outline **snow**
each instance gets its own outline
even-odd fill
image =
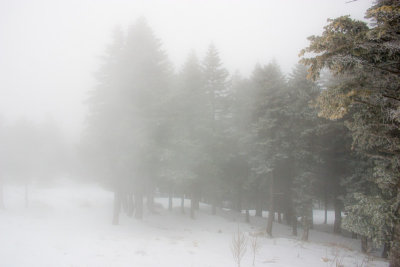
[[[188,207],[191,201],[186,199],[187,210],[185,215],[180,213],[180,199],[174,199],[175,210],[168,212],[167,207],[168,200],[164,198],[156,198],[156,213],[145,212],[143,221],[139,221],[121,214],[119,226],[111,225],[113,194],[97,185],[81,185],[65,182],[51,187],[32,185],[29,189],[29,208],[24,208],[24,188],[16,186],[5,186],[4,195],[6,210],[0,210],[0,266],[140,266],[184,266],[215,267],[235,266],[230,249],[232,237],[238,226],[246,234],[261,234],[265,231],[266,219],[251,217],[252,224],[245,224],[243,214],[227,210],[218,210],[218,216],[212,216],[209,207],[203,203],[195,221],[190,219]],[[257,254],[255,266],[335,266],[336,262],[347,266],[374,266],[388,266],[387,262],[359,253],[359,241],[327,233],[310,230],[310,242],[301,242],[290,235],[291,231],[287,225],[274,223],[273,239],[262,235],[258,239],[262,247]],[[252,266],[252,254],[249,246],[240,266]],[[323,211],[316,211],[314,221],[323,222]],[[332,220],[333,215],[330,211],[328,220]]]

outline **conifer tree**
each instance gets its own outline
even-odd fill
[[[330,20],[322,35],[309,37],[310,46],[303,50],[301,55],[310,52],[318,54],[309,58],[303,57],[302,62],[310,66],[310,78],[317,78],[322,68],[326,67],[341,78],[342,83],[325,91],[319,99],[320,115],[332,119],[342,118],[347,114],[352,114],[346,123],[352,134],[353,140],[352,148],[375,163],[374,164],[371,180],[379,187],[381,193],[371,192],[370,196],[360,194],[354,198],[359,203],[359,207],[364,209],[366,214],[373,212],[380,218],[385,218],[384,223],[387,227],[380,226],[381,220],[373,220],[374,229],[385,229],[385,233],[373,232],[369,236],[379,243],[379,237],[385,236],[391,244],[390,255],[390,266],[400,266],[400,207],[399,203],[400,193],[400,178],[399,174],[400,158],[400,140],[398,132],[400,122],[399,117],[400,98],[399,94],[400,68],[399,62],[400,50],[398,43],[400,39],[400,2],[391,0],[378,0],[366,13],[367,18],[371,19],[374,24],[372,28],[368,27],[366,23],[353,20],[346,16]],[[350,229],[361,234],[366,234],[365,226],[362,222],[364,218],[360,216],[358,220],[353,220],[354,227]]]
[[[193,51],[188,57],[179,74],[178,80],[174,96],[174,104],[170,107],[175,109],[175,119],[174,140],[173,144],[175,173],[179,178],[176,182],[180,185],[183,190],[190,194],[191,202],[190,216],[194,219],[196,210],[202,189],[204,185],[201,179],[201,167],[206,160],[206,152],[203,146],[207,133],[205,126],[208,118],[204,115],[207,110],[205,103],[207,103],[207,96],[204,90],[204,77],[200,62]]]
[[[128,31],[125,36],[120,29],[116,32],[113,43],[109,48],[105,57],[105,61],[97,76],[98,85],[93,91],[89,101],[90,109],[86,142],[93,157],[98,157],[95,172],[105,174],[115,193],[115,202],[114,223],[118,223],[118,215],[124,194],[134,194],[136,208],[135,217],[141,219],[143,212],[143,196],[146,192],[151,204],[151,195],[157,180],[162,174],[161,156],[168,138],[168,123],[166,110],[166,103],[169,98],[169,91],[170,65],[158,39],[154,35],[144,19],[139,19]],[[159,98],[162,94],[165,98]]]
[[[206,138],[204,144],[208,155],[207,162],[204,162],[203,175],[204,179],[211,179],[211,181],[206,182],[208,197],[211,201],[212,207],[212,214],[216,214],[216,206],[222,200],[219,199],[221,188],[221,180],[220,182],[221,172],[220,165],[223,159],[223,155],[220,153],[224,150],[218,148],[220,147],[222,138],[222,123],[221,123],[224,110],[223,103],[227,93],[227,82],[228,72],[223,66],[217,50],[213,44],[211,44],[208,49],[205,57],[202,63],[204,76],[204,88],[207,98],[206,104],[207,109],[204,115],[206,116],[205,125],[208,130],[208,138]]]
[[[289,160],[285,166],[286,169],[290,169],[291,176],[287,178],[287,189],[291,190],[287,193],[289,204],[289,210],[292,214],[293,220],[291,221],[293,228],[292,234],[297,234],[297,217],[301,215],[303,224],[303,240],[308,240],[308,232],[312,225],[312,215],[313,201],[316,197],[317,185],[317,167],[319,160],[319,150],[315,143],[320,121],[317,118],[315,110],[312,106],[312,103],[320,92],[319,87],[313,82],[306,79],[307,71],[304,66],[298,65],[292,71],[288,84],[289,88],[290,103],[288,106],[289,121],[288,136],[288,143],[291,149],[287,156]]]
[[[253,179],[257,183],[257,187],[263,189],[267,188],[269,217],[268,215],[267,233],[272,236],[272,227],[275,211],[275,206],[274,202],[275,194],[275,180],[278,179],[280,163],[287,158],[288,146],[287,140],[288,134],[286,121],[287,122],[288,91],[284,77],[276,63],[273,62],[263,67],[257,66],[253,74],[252,80],[253,80],[254,91],[252,95],[254,98],[252,114],[252,151],[251,164],[254,172]]]
[[[225,192],[229,195],[234,209],[240,211],[246,208],[247,216],[251,204],[253,204],[253,194],[249,183],[249,179],[251,174],[249,158],[251,154],[249,143],[249,130],[251,127],[251,111],[253,99],[251,97],[251,82],[247,79],[242,78],[238,72],[232,78],[230,82],[230,90],[226,97],[227,102],[224,119],[224,145],[223,147],[226,152],[226,157],[223,164],[223,181]],[[248,215],[246,220],[249,220]]]

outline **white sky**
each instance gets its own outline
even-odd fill
[[[145,17],[160,40],[177,70],[193,48],[201,58],[210,42],[215,44],[226,67],[232,72],[236,70],[247,76],[257,62],[264,64],[274,58],[280,65],[285,73],[289,72],[298,60],[298,51],[308,45],[306,37],[321,33],[327,19],[350,14],[352,18],[363,19],[365,10],[372,5],[372,0],[360,0],[349,3],[345,0],[173,0],[149,0],[145,1],[123,0],[67,0],[63,1],[51,0],[0,0],[0,116],[9,121],[22,117],[39,121],[49,116],[57,120],[60,126],[72,136],[77,136],[82,127],[85,116],[85,108],[84,99],[94,83],[93,75],[100,63],[99,58],[110,41],[112,29],[117,25],[127,27],[141,16]]]

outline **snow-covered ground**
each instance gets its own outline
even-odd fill
[[[264,232],[266,219],[251,217],[252,224],[245,224],[243,215],[232,211],[218,210],[219,216],[211,216],[208,205],[202,205],[196,220],[191,220],[188,215],[189,210],[181,215],[179,207],[180,199],[173,200],[176,207],[171,213],[166,209],[167,199],[157,198],[157,214],[147,212],[141,222],[121,214],[119,226],[111,226],[112,208],[112,193],[94,185],[79,185],[65,182],[56,186],[50,187],[31,186],[29,194],[30,208],[24,208],[24,188],[14,186],[6,186],[4,192],[6,210],[0,210],[0,266],[70,266],[126,266],[179,267],[236,266],[230,248],[232,237],[238,226],[246,235]],[[344,266],[388,266],[387,262],[371,257],[367,257],[359,252],[359,241],[312,230],[310,234],[310,242],[302,242],[292,237],[290,228],[286,225],[274,223],[274,239],[263,236],[258,238],[261,247],[256,257],[255,266],[334,266],[338,263]],[[252,266],[252,254],[249,246],[240,266]],[[323,211],[316,211],[314,221],[323,222]],[[329,221],[334,215],[329,212]],[[187,199],[186,206],[191,203]]]

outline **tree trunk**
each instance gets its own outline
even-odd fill
[[[357,234],[354,232],[352,232],[352,239],[357,239]]]
[[[292,218],[292,235],[297,236],[298,232],[297,234],[297,215],[294,215]]]
[[[393,240],[391,245],[389,254],[390,264],[389,266],[392,267],[400,267],[400,223],[398,222],[397,222],[394,227],[393,232]],[[400,208],[399,209],[398,207],[397,214],[400,214]]]
[[[281,212],[278,212],[278,223],[282,223],[282,216]]]
[[[256,200],[256,211],[255,216],[260,217],[262,217],[262,202],[259,195],[258,197],[257,195]]]
[[[143,193],[140,191],[136,191],[134,195],[135,201],[135,210],[136,210],[135,214],[135,218],[141,220],[143,217]]]
[[[313,205],[311,205],[310,216],[309,221],[310,225],[309,223],[309,228],[312,229],[314,228],[313,211]]]
[[[239,191],[236,203],[235,208],[238,212],[241,212],[242,210],[242,197],[240,192]]]
[[[400,267],[400,223],[398,220],[393,227],[393,232],[392,241],[389,252],[389,257],[390,267]],[[397,185],[397,201],[399,201],[400,199],[400,181]],[[396,211],[395,212],[395,213],[398,217],[400,214],[400,206],[398,206]]]
[[[368,240],[366,236],[361,236],[361,250],[363,253],[367,253],[368,249]]]
[[[184,194],[182,194],[181,199],[181,213],[184,214],[185,212],[184,204],[185,198]]]
[[[250,223],[250,220],[249,209],[246,209],[246,223]]]
[[[272,229],[275,212],[274,207],[274,178],[272,175],[270,179],[269,190],[269,210],[267,226],[266,231],[269,236],[272,237]]]
[[[309,226],[305,226],[303,229],[303,234],[301,240],[304,241],[308,241],[309,233]]]
[[[327,219],[328,203],[327,189],[325,187],[324,194],[324,224],[327,224]]]
[[[306,215],[302,217],[303,227],[303,231],[302,240],[304,241],[308,241],[309,237],[309,230],[311,229],[313,212],[313,207],[312,203],[309,203],[309,207],[307,208],[308,210]]]
[[[196,202],[194,194],[192,194],[191,198],[190,213],[190,217],[191,219],[195,219],[195,218]]]
[[[304,241],[308,241],[309,235],[309,231],[311,223],[311,221],[309,217],[310,216],[303,216],[302,220],[303,222],[303,234],[301,239]]]
[[[287,225],[292,225],[293,223],[294,214],[293,209],[294,211],[293,204],[293,203],[291,199],[290,199],[288,203],[288,205],[287,209],[284,214],[284,219]]]
[[[341,205],[340,201],[336,198],[335,197],[334,206],[335,214],[334,227],[334,231],[332,231],[336,234],[340,234],[341,232],[341,223],[342,219],[341,214]]]
[[[113,219],[112,224],[114,225],[118,225],[119,223],[119,217],[121,209],[121,204],[122,206],[121,199],[121,193],[116,191],[114,192],[113,215]]]
[[[390,242],[385,242],[384,245],[383,250],[381,256],[383,258],[388,258],[390,249]]]
[[[272,229],[274,217],[274,212],[270,208],[268,216],[267,223],[266,233],[271,237],[272,237]]]

